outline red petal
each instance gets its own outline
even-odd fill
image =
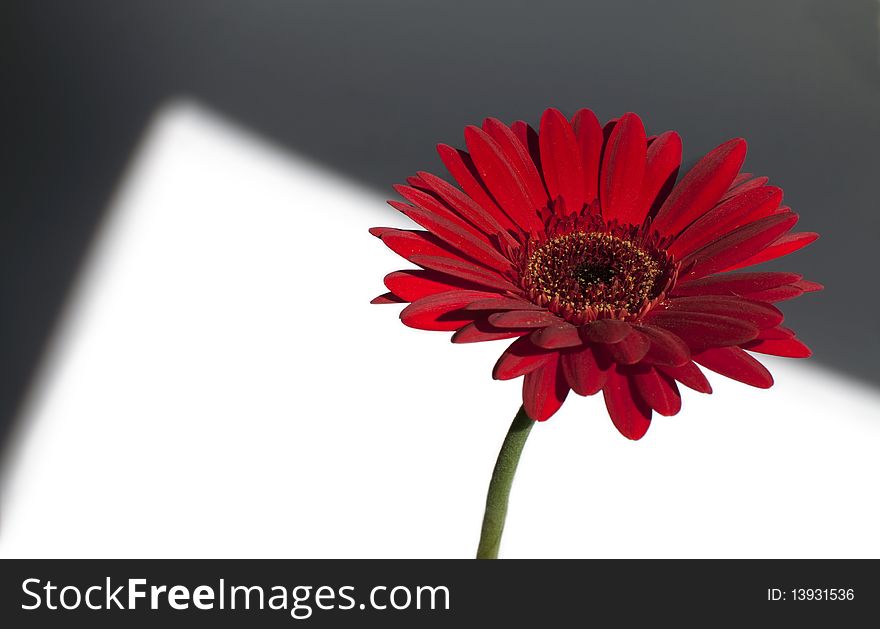
[[[603,390],[605,401],[611,420],[622,435],[633,440],[638,440],[646,433],[650,425],[652,411],[636,392],[629,378],[618,370],[610,370]]]
[[[782,189],[774,187],[766,186],[733,197],[710,210],[687,228],[676,239],[669,248],[669,252],[679,259],[735,229],[772,213],[778,208],[782,198]]]
[[[591,203],[598,198],[598,188],[600,161],[604,140],[601,126],[595,114],[588,109],[579,109],[572,119],[572,125],[577,141],[580,152],[582,168],[584,179],[584,198],[586,203]]]
[[[511,268],[511,263],[494,248],[452,222],[434,214],[430,210],[404,206],[404,209],[398,208],[407,216],[436,236],[456,249],[484,265],[499,271],[505,271]]]
[[[561,352],[561,365],[565,378],[572,390],[579,395],[586,396],[592,395],[601,390],[605,383],[609,367],[604,361],[600,362],[595,354],[588,345],[572,351]]]
[[[525,375],[523,383],[523,402],[527,415],[532,419],[538,421],[544,421],[554,414],[561,406],[567,396],[569,388],[566,384],[559,365],[558,354],[552,354],[556,357],[543,366]]]
[[[524,337],[516,340],[502,353],[493,369],[493,378],[499,380],[508,380],[521,376],[542,366],[551,360],[555,360],[557,355],[553,352],[548,352],[533,345],[528,338]]]
[[[487,243],[491,242],[486,232],[480,230],[455,212],[453,208],[448,205],[432,192],[427,192],[417,188],[397,184],[393,186],[396,192],[413,205],[430,215],[434,215],[456,226],[461,230],[466,232],[475,239]],[[392,203],[392,206],[406,214],[410,206],[406,204],[401,207]]]
[[[448,246],[433,235],[428,232],[413,230],[402,230],[391,229],[383,231],[381,238],[382,242],[390,249],[405,259],[409,259],[414,255],[426,255],[453,258],[457,260],[461,259],[460,255],[450,250]]]
[[[760,329],[773,327],[781,323],[784,317],[781,311],[767,303],[753,301],[739,297],[727,296],[703,295],[705,296],[681,297],[671,299],[666,306],[667,311],[711,314],[729,317],[749,322]]]
[[[683,281],[676,286],[673,291],[673,296],[716,295],[738,295],[742,296],[752,293],[794,283],[801,279],[800,274],[779,272],[754,272],[733,274],[715,275],[691,281]]]
[[[730,271],[750,266],[778,258],[794,252],[814,242],[820,236],[816,233],[810,232],[798,232],[800,233],[788,234],[779,238],[767,247],[747,259],[743,259],[732,264],[723,270]]]
[[[561,323],[561,320],[553,314],[546,311],[510,311],[491,314],[488,318],[488,322],[493,326],[500,328],[538,328]]]
[[[414,263],[426,269],[437,271],[486,287],[502,291],[517,291],[516,287],[493,271],[481,268],[465,261],[459,261],[454,259],[420,255],[414,255],[409,259]]]
[[[496,340],[513,338],[522,336],[530,332],[530,330],[499,330],[490,326],[485,320],[477,320],[461,328],[452,336],[451,341],[459,344],[490,341]]]
[[[673,366],[680,366],[690,362],[690,350],[687,344],[680,338],[674,334],[664,329],[649,325],[636,326],[636,330],[640,332],[650,340],[651,344],[650,348],[644,357],[644,362],[656,365]]]
[[[425,297],[409,305],[401,311],[400,318],[405,325],[418,329],[447,331],[456,330],[473,319],[473,315],[460,310],[467,304],[477,299],[487,298],[490,294],[477,291],[462,290],[442,293]]]
[[[564,322],[563,323],[546,327],[536,330],[532,333],[530,338],[534,344],[540,347],[548,349],[557,349],[581,346],[583,342],[576,327],[568,323]]]
[[[730,186],[729,191],[746,182],[750,180],[754,177],[754,173],[740,172],[734,179]]]
[[[730,185],[743,163],[746,152],[746,142],[741,139],[733,139],[721,145],[706,155],[689,171],[672,191],[657,213],[652,224],[655,230],[665,235],[676,235],[715,205]]]
[[[471,311],[475,310],[494,311],[523,310],[545,310],[545,308],[519,298],[511,297],[503,297],[499,296],[498,298],[487,299],[474,302],[468,305],[466,309]]]
[[[651,346],[651,342],[648,337],[633,329],[630,334],[619,342],[605,346],[605,349],[617,364],[628,365],[637,363],[643,359],[646,355]]]
[[[652,368],[635,370],[631,377],[636,389],[645,402],[654,410],[665,416],[671,416],[677,414],[681,407],[681,398],[674,379],[660,373]]]
[[[609,139],[616,125],[620,118],[612,118],[607,121],[603,127],[603,132],[604,144],[606,145],[603,149],[603,154]],[[600,174],[601,177],[601,171]]]
[[[509,243],[514,243],[506,229],[490,214],[484,210],[472,199],[460,190],[442,179],[430,173],[419,172],[425,183],[433,192],[437,194],[460,216],[472,224],[484,234],[499,234]]]
[[[406,303],[406,300],[404,300],[390,292],[389,292],[382,295],[378,296],[371,300],[370,304],[395,304]]]
[[[544,177],[551,200],[562,197],[568,213],[580,212],[585,202],[585,193],[584,176],[579,147],[574,132],[565,116],[558,109],[548,108],[542,115],[539,134],[539,146]]]
[[[805,292],[811,292],[820,291],[824,289],[823,285],[819,283],[807,280],[802,279],[795,283],[795,287],[796,286]]]
[[[798,297],[807,292],[822,290],[823,286],[817,283],[805,280],[800,280],[790,284],[746,294],[748,298],[759,301],[772,302],[774,303],[791,299]]]
[[[600,319],[587,324],[584,328],[584,334],[588,340],[598,343],[611,344],[620,342],[632,332],[632,328],[627,322],[614,319]]]
[[[781,327],[769,328],[761,331],[757,339],[780,340],[792,338],[796,335],[791,329],[779,326]]]
[[[692,362],[689,362],[684,365],[675,367],[663,366],[657,366],[658,370],[690,388],[696,391],[707,394],[713,393],[711,387],[705,376],[696,364]]]
[[[417,188],[423,191],[427,192],[431,191],[430,187],[426,183],[417,173],[416,175],[407,177],[406,181],[408,185],[414,188]]]
[[[772,303],[793,299],[802,295],[803,291],[797,286],[793,284],[791,285],[785,285],[765,290],[748,293],[746,296],[751,299]]]
[[[440,157],[449,172],[461,187],[463,191],[479,205],[500,224],[506,229],[511,229],[519,232],[519,228],[515,223],[497,204],[479,179],[474,165],[470,156],[465,152],[444,144],[438,144],[437,150]]]
[[[721,347],[707,350],[694,356],[694,360],[709,369],[730,378],[758,388],[769,388],[773,383],[773,378],[764,366],[742,349],[738,347]]]
[[[640,118],[631,112],[621,117],[612,131],[604,152],[600,180],[600,199],[603,217],[607,221],[616,219],[623,224],[633,224],[637,213],[635,207],[639,198],[645,169],[647,145],[644,127]]]
[[[483,130],[498,143],[512,167],[523,182],[533,207],[540,208],[546,206],[549,199],[542,179],[528,152],[527,145],[520,141],[512,130],[498,119],[492,118],[486,118],[483,123]]]
[[[711,314],[664,311],[652,311],[646,318],[646,322],[663,328],[682,338],[692,349],[696,349],[740,344],[755,339],[759,331],[757,327],[749,323],[733,318]]]
[[[374,236],[381,239],[382,235],[388,232],[397,231],[397,228],[387,227],[374,227],[369,229],[369,233]]]
[[[393,272],[385,276],[384,283],[391,292],[406,302],[412,302],[427,296],[447,291],[454,291],[463,289],[480,290],[479,286],[434,271],[414,270],[407,270]]]
[[[691,263],[693,266],[687,275],[687,279],[694,279],[721,271],[732,270],[744,265],[738,264],[753,256],[794,226],[797,221],[797,216],[791,213],[768,216],[736,229],[725,236],[703,247],[682,259],[682,267],[687,268]]]
[[[755,178],[753,174],[749,173],[740,173],[734,180],[728,190],[722,197],[720,201],[722,202],[732,197],[754,189],[759,188],[767,184],[770,178],[766,177],[759,177]]]
[[[682,152],[682,144],[680,136],[672,131],[667,131],[656,138],[648,147],[647,151],[644,175],[638,200],[633,209],[632,220],[635,225],[643,222],[653,207],[664,200],[674,185],[681,162]]]
[[[542,227],[538,219],[536,208],[530,200],[523,183],[507,160],[498,144],[482,130],[474,126],[467,126],[464,131],[465,139],[468,149],[482,181],[507,214],[525,231]]]
[[[529,124],[521,120],[511,123],[511,130],[520,142],[526,149],[531,159],[539,173],[542,172],[538,134]]]
[[[798,358],[806,358],[812,355],[811,350],[802,342],[795,338],[788,338],[786,339],[762,339],[753,341],[744,345],[744,349],[765,354],[785,357]]]

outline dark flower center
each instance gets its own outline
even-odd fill
[[[528,257],[523,275],[523,284],[534,302],[566,315],[589,320],[597,316],[623,317],[639,313],[644,304],[657,296],[665,286],[663,280],[667,274],[665,253],[643,249],[630,240],[605,232],[586,232],[576,231],[553,237],[537,246]]]

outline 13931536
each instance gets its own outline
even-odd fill
[[[774,601],[853,601],[855,598],[854,588],[805,587],[807,588],[793,588],[789,589],[775,588],[767,588],[767,600]]]

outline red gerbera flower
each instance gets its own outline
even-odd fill
[[[740,170],[746,154],[746,141],[734,138],[708,153],[676,184],[681,157],[681,139],[674,131],[647,138],[641,118],[631,112],[602,126],[592,112],[582,108],[570,121],[555,108],[542,115],[539,133],[520,120],[509,126],[493,118],[465,129],[467,152],[440,144],[437,151],[460,188],[424,171],[395,188],[408,202],[389,202],[425,230],[375,228],[370,232],[420,269],[397,271],[384,278],[388,291],[373,303],[410,303],[400,314],[403,324],[419,329],[454,331],[453,342],[462,343],[515,338],[494,366],[495,379],[523,378],[523,405],[530,419],[546,420],[558,410],[570,391],[586,396],[602,391],[612,422],[625,437],[639,440],[649,427],[653,411],[672,416],[680,410],[678,383],[707,394],[712,390],[699,365],[752,386],[770,388],[773,377],[749,352],[792,357],[809,357],[810,351],[783,323],[783,314],[772,304],[822,288],[792,272],[732,272],[794,252],[818,238],[816,233],[790,233],[799,217],[782,203],[783,190]]]

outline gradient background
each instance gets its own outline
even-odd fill
[[[534,122],[549,104],[568,112],[587,105],[605,119],[629,110],[640,112],[650,132],[677,129],[684,138],[686,165],[731,136],[747,137],[750,149],[746,167],[786,189],[786,203],[801,215],[800,229],[821,232],[821,241],[779,263],[827,286],[826,292],[785,305],[787,320],[814,349],[815,360],[866,386],[880,386],[876,252],[880,225],[876,192],[880,163],[880,65],[877,0],[801,0],[718,2],[679,1],[426,3],[404,2],[5,2],[0,10],[0,58],[4,96],[0,102],[3,145],[0,188],[0,431],[6,460],[21,409],[45,350],[64,313],[73,283],[150,120],[169,102],[194,101],[257,136],[389,197],[391,185],[418,169],[442,171],[433,149],[438,140],[461,145],[461,129],[487,115]],[[397,221],[391,209],[365,202],[375,224]]]

